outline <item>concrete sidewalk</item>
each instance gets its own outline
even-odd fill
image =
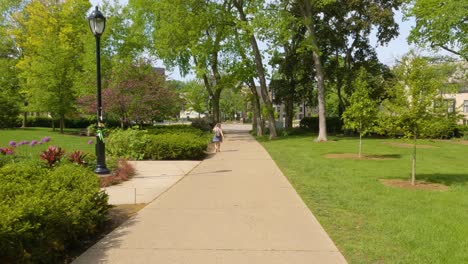
[[[115,185],[103,188],[109,196],[109,204],[116,205],[125,204],[149,203],[161,194],[182,178],[196,166],[201,162],[199,161],[129,161],[134,167],[136,171],[136,175],[131,180]]]
[[[346,263],[345,259],[262,146],[247,133],[227,131],[226,140],[222,146],[222,151],[206,159],[175,185],[141,210],[137,215],[112,232],[77,259],[73,263],[161,263],[165,264],[194,263],[206,264],[215,263],[244,264],[242,263],[267,264],[283,263],[287,264],[304,263]]]

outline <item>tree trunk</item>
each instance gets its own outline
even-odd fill
[[[256,128],[257,136],[262,136],[263,134],[264,129],[263,128],[263,124],[261,110],[260,100],[253,77],[249,77],[249,85],[253,98],[253,102],[254,118],[253,123],[253,128]]]
[[[63,114],[61,114],[60,117],[60,125],[59,123],[60,127],[60,134],[63,134],[64,133],[65,123],[65,118]]]
[[[359,151],[358,156],[360,160],[362,156],[362,123],[360,123],[359,136]]]
[[[23,115],[22,126],[20,127],[25,128],[27,127],[27,112],[23,112]]]
[[[412,165],[411,184],[412,185],[414,186],[415,184],[416,166],[416,143],[417,139],[416,135],[414,135],[413,144]]]
[[[311,39],[311,45],[313,53],[313,59],[315,67],[316,72],[318,95],[318,105],[319,127],[319,134],[315,141],[319,142],[323,141],[327,141],[326,117],[325,116],[325,93],[324,74],[319,54],[319,49],[315,32],[315,26],[313,20],[311,7],[310,2],[307,0],[304,3],[306,7],[302,6],[302,10],[304,17],[306,21],[306,26],[309,32]]]
[[[56,131],[55,124],[55,120],[53,116],[54,115],[51,115],[52,119],[51,117],[52,121],[52,129],[54,133]]]
[[[290,97],[288,97],[285,101],[285,127],[286,129],[290,129],[292,128],[294,113],[293,109],[294,107],[294,103],[292,98]]]
[[[275,124],[274,111],[273,106],[268,93],[265,75],[265,71],[257,41],[254,34],[250,32],[250,42],[253,52],[254,52],[255,62],[257,73],[260,82],[261,94],[262,98],[267,108],[268,117],[270,132],[270,139],[276,138],[277,136]],[[244,22],[249,23],[244,12],[243,7],[243,1],[236,0],[233,3],[236,7],[239,13],[240,20]]]
[[[343,127],[343,123],[342,116],[344,112],[345,109],[344,104],[344,100],[342,94],[342,82],[343,82],[341,74],[342,74],[341,71],[339,64],[339,55],[337,50],[336,53],[336,69],[335,73],[336,77],[336,83],[338,102],[338,114],[340,122],[340,128]]]
[[[220,95],[221,91],[220,90],[216,90],[213,95],[212,102],[213,111],[212,116],[214,125],[215,124],[220,123],[220,102]]]

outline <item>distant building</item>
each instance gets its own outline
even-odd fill
[[[165,68],[159,67],[153,67],[153,70],[163,76],[165,76]]]
[[[458,91],[451,93],[446,93],[442,95],[447,102],[448,112],[454,112],[456,111],[464,115],[463,119],[458,123],[468,125],[468,63],[464,61],[459,61],[461,62],[457,62],[457,69],[455,73],[450,77],[448,82],[450,83],[459,85]]]

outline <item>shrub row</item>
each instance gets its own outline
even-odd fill
[[[23,162],[14,164],[8,164],[0,168],[0,196],[2,200],[0,206],[0,263],[55,263],[62,259],[66,249],[85,238],[95,233],[105,220],[105,216],[108,210],[107,195],[99,190],[99,181],[95,174],[85,168],[72,164],[67,164],[51,169],[46,169],[34,163]]]
[[[319,131],[319,118],[317,117],[304,117],[300,122],[300,126],[301,128],[305,128],[311,131],[311,132],[318,133]],[[339,117],[327,117],[326,120],[327,132],[330,133],[340,133],[342,130],[341,125],[342,123]]]
[[[434,123],[434,128],[429,130],[432,132],[423,136],[426,138],[444,138],[461,137],[468,138],[468,126],[464,125],[456,125],[455,123],[445,122],[440,123]],[[341,127],[341,122],[339,117],[326,117],[327,132],[332,133],[339,133],[343,132],[347,133],[351,133],[354,131],[343,131]],[[318,117],[304,117],[300,122],[300,127],[308,130],[317,134],[319,130],[319,124]],[[403,134],[398,131],[384,131],[379,128],[378,134],[385,136],[399,136]]]
[[[193,132],[189,132],[185,128],[181,130],[172,129],[171,132],[163,133],[150,134],[145,130],[114,130],[109,136],[106,143],[107,151],[110,155],[123,158],[134,160],[152,159],[159,160],[184,160],[188,159],[197,160],[204,158],[210,137],[208,134],[200,133],[199,130]]]
[[[49,117],[28,117],[26,125],[29,127],[52,127],[52,122],[54,122],[55,127],[59,127],[59,119],[53,119]],[[65,120],[65,128],[85,128],[96,123],[95,119],[79,118],[75,118],[71,119],[67,118]],[[120,127],[120,122],[116,120],[106,120],[106,127]],[[16,126],[21,126],[21,119],[17,119]]]
[[[197,128],[205,132],[210,132],[211,130],[214,126],[214,124],[210,123],[210,121],[208,119],[204,118],[194,118],[196,119],[192,119],[191,124],[192,127]]]
[[[182,133],[178,134],[165,134],[151,135],[149,138],[150,140],[145,149],[145,159],[160,160],[199,160],[205,158],[205,152],[207,149],[210,137],[204,136],[195,136],[191,133]]]
[[[145,129],[147,130],[149,134],[155,134],[153,135],[160,134],[174,134],[187,133],[191,133],[195,135],[201,136],[205,133],[200,129],[192,126],[186,125],[169,125],[167,126],[156,126],[149,128]]]

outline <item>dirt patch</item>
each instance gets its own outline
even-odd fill
[[[468,140],[435,140],[438,142],[451,143],[455,144],[468,145]]]
[[[415,190],[419,190],[440,191],[446,191],[450,188],[447,186],[442,184],[432,183],[421,181],[417,181],[416,180],[415,185],[411,185],[411,181],[407,180],[393,179],[381,179],[380,181],[385,185],[392,187]]]
[[[385,144],[398,147],[407,148],[412,148],[413,146],[413,144],[408,143],[404,143],[388,142],[384,142],[384,144]],[[420,144],[422,145],[416,145],[416,147],[421,149],[432,148],[439,148],[436,146],[430,145],[426,145]]]
[[[327,154],[323,156],[326,158],[343,159],[347,159],[366,160],[393,160],[399,158],[399,155],[372,155],[362,154],[361,158],[360,159],[357,153],[340,153],[338,154]]]

